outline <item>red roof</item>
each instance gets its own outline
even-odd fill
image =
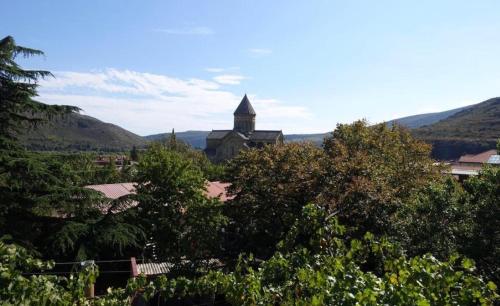
[[[210,198],[219,198],[221,202],[226,202],[226,201],[231,199],[235,197],[233,196],[229,196],[227,193],[227,188],[232,184],[228,183],[225,183],[217,181],[213,181],[215,182],[208,182],[207,186],[207,190],[205,191],[205,195]]]
[[[497,154],[497,150],[490,150],[477,154],[469,154],[461,156],[459,160],[459,163],[481,163],[479,164],[487,163],[488,159],[493,155]]]
[[[107,198],[112,199],[116,199],[121,197],[135,192],[135,183],[118,183],[114,184],[108,184],[94,185],[84,186],[87,188],[95,190],[100,192],[104,194]]]
[[[125,183],[106,184],[94,185],[89,185],[84,187],[98,191],[104,194],[104,196],[110,199],[116,199],[129,194],[135,193],[136,188],[135,187],[136,183],[130,182]],[[207,182],[206,190],[205,195],[210,198],[219,198],[223,203],[233,197],[228,196],[226,189],[231,184],[217,181],[212,182]]]

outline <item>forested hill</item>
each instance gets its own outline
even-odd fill
[[[461,110],[448,117],[433,124],[423,126],[413,131],[414,136],[434,145],[433,155],[442,159],[454,159],[465,153],[474,153],[489,149],[494,148],[496,140],[500,137],[500,98],[493,98]]]
[[[435,123],[439,121],[447,118],[461,111],[472,106],[466,106],[464,107],[458,108],[441,112],[428,113],[409,116],[396,119],[386,122],[390,125],[397,123],[398,124],[412,129],[417,128]]]
[[[62,118],[56,119],[51,122],[30,130],[20,136],[21,141],[28,149],[35,150],[72,150],[85,151],[89,150],[116,151],[130,150],[134,146],[141,147],[146,145],[147,141],[142,137],[120,127],[112,124],[103,122],[95,118],[81,114],[73,113]]]

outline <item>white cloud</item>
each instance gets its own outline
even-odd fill
[[[44,80],[40,84],[40,101],[53,104],[65,104],[78,106],[88,114],[106,122],[114,123],[141,135],[164,132],[174,128],[179,131],[188,130],[204,130],[232,128],[232,113],[240,101],[242,93],[234,94],[221,88],[218,82],[240,82],[242,76],[227,77],[214,81],[195,78],[189,79],[182,79],[164,75],[139,72],[127,70],[106,69],[101,71],[85,72],[62,71],[54,73],[57,78]],[[258,115],[258,127],[281,129],[285,127],[296,125],[298,119],[309,120],[311,115],[305,107],[288,105],[275,99],[262,99],[249,95]]]
[[[222,68],[208,67],[210,68],[205,68],[205,71],[215,73],[220,73],[226,71],[224,70],[226,69]]]
[[[216,34],[214,30],[208,27],[202,26],[197,26],[199,27],[179,28],[166,28],[154,29],[155,32],[159,32],[171,35],[211,35]]]
[[[214,81],[220,84],[231,85],[236,85],[240,84],[242,80],[246,79],[247,78],[241,75],[237,75],[223,74],[225,75],[220,75],[213,78]]]
[[[219,73],[232,71],[236,71],[240,69],[241,68],[237,66],[233,66],[233,67],[224,68],[218,67],[213,67],[205,68],[204,70],[208,72],[215,73]]]
[[[268,55],[272,54],[272,50],[267,48],[252,48],[248,50],[253,56],[259,57]]]

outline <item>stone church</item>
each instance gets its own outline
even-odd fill
[[[266,145],[271,145],[282,144],[284,139],[282,131],[278,130],[255,130],[255,122],[256,114],[246,94],[245,95],[234,113],[234,126],[232,130],[212,130],[208,135],[206,139],[206,147],[205,151],[210,160],[215,162],[219,162],[230,159],[237,155],[240,150],[251,148],[260,148]]]

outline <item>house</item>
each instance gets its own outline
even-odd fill
[[[461,181],[468,177],[477,175],[483,166],[487,165],[500,166],[500,155],[498,155],[496,150],[490,150],[477,154],[467,154],[460,157],[457,163],[452,164],[450,173]]]
[[[256,114],[246,94],[234,112],[234,125],[232,130],[212,130],[208,135],[206,139],[206,147],[205,152],[209,159],[215,162],[219,162],[233,158],[242,150],[252,148],[260,148],[266,145],[275,145],[283,143],[284,137],[281,130],[255,130]]]
[[[89,185],[84,187],[86,188],[101,192],[106,198],[111,199],[117,199],[124,196],[135,193],[136,187],[135,188],[136,183],[130,182],[124,183],[105,184],[93,185]],[[227,194],[227,189],[230,185],[230,183],[225,183],[217,181],[207,181],[206,185],[206,189],[204,193],[206,197],[213,198],[219,198],[220,201],[224,202],[232,198],[232,197]]]
[[[481,166],[487,164],[495,164],[495,156],[497,156],[497,160],[498,158],[497,151],[495,150],[490,150],[477,154],[468,154],[461,156],[457,163],[460,165],[477,166]],[[497,165],[499,163],[497,162],[496,162]]]
[[[135,194],[136,190],[136,183],[132,182],[127,182],[125,183],[103,184],[95,185],[91,185],[85,186],[85,188],[94,190],[102,193],[106,198],[111,200],[115,200],[120,198],[131,194]],[[233,198],[233,197],[227,194],[227,189],[230,184],[217,181],[207,181],[204,192],[205,196],[209,198],[218,198],[221,202],[225,202]],[[133,201],[128,202],[118,208],[113,213],[122,211],[125,209],[131,208],[137,206],[137,202]],[[103,213],[106,213],[110,207],[109,203],[104,203],[100,208]]]

